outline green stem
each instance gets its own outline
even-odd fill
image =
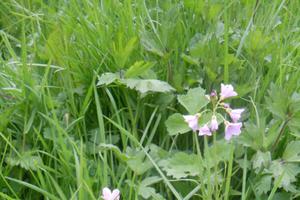
[[[207,180],[208,194],[208,198],[206,199],[212,199],[212,195],[211,180],[211,174],[209,162],[210,162],[209,160],[210,158],[208,145],[207,136],[204,136],[205,148],[205,158],[207,161],[206,160],[207,166],[206,164],[207,172],[207,176],[208,176]]]
[[[234,148],[233,144],[231,144],[230,149],[230,158],[227,171],[226,183],[225,188],[225,195],[224,200],[228,200],[229,198],[229,194],[231,179],[232,174],[233,160],[233,156]]]

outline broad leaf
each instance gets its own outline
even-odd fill
[[[268,96],[266,99],[266,104],[269,111],[274,115],[282,119],[285,119],[286,117],[287,112],[289,104],[289,98],[287,94],[283,89],[278,87],[274,84],[271,84],[271,87],[268,92],[269,95]]]
[[[274,162],[273,160],[269,170],[272,174],[275,179],[275,181],[279,179],[280,178],[282,178],[280,183],[280,187],[282,187],[287,191],[291,191],[295,190],[295,186],[291,183],[293,183],[297,180],[296,177],[300,172],[300,167],[298,164],[286,163],[279,160],[275,160]]]
[[[253,169],[255,169],[255,172],[258,173],[264,168],[268,167],[270,165],[271,161],[271,153],[269,151],[267,152],[256,151],[258,152],[252,157],[252,161]]]
[[[131,89],[134,89],[138,91],[143,94],[144,94],[148,92],[170,92],[174,90],[176,90],[166,82],[158,80],[152,79],[145,80],[141,79],[124,79],[120,81]]]
[[[97,86],[106,85],[108,85],[112,83],[121,77],[116,73],[111,73],[107,72],[109,73],[105,73],[101,75],[98,79],[98,81]]]
[[[171,135],[182,134],[187,132],[191,130],[188,125],[184,120],[183,116],[177,112],[169,117],[165,123],[167,130],[170,136]]]
[[[258,181],[256,181],[254,186],[255,192],[258,196],[262,195],[263,194],[267,194],[270,190],[271,189],[272,177],[271,175],[264,175],[260,177]]]
[[[163,160],[158,163],[167,174],[169,176],[171,176],[177,179],[184,178],[190,176],[196,176],[200,174],[201,170],[201,164],[199,156],[195,154],[188,154],[183,152],[180,152],[176,153],[171,157],[165,160]]]
[[[209,102],[209,101],[205,95],[205,90],[200,87],[196,88],[194,88],[189,90],[186,95],[179,95],[178,98],[179,103],[186,108],[186,109],[189,113],[190,114],[195,114],[200,111],[200,109],[206,106]]]
[[[128,157],[127,164],[130,168],[133,171],[138,175],[140,175],[144,173],[153,167],[153,166],[148,158],[147,159],[143,151],[134,150],[130,148],[127,148],[127,153]]]
[[[154,176],[153,177],[149,177],[145,179],[141,182],[139,186],[138,191],[139,196],[143,197],[144,199],[148,199],[152,197],[152,199],[164,200],[162,199],[164,199],[160,194],[156,193],[155,189],[153,187],[149,187],[153,184],[160,182],[162,179],[162,178]]]
[[[293,141],[289,143],[286,148],[283,154],[282,158],[287,161],[290,162],[300,162],[300,141]]]
[[[20,156],[22,157],[19,157],[13,154],[14,155],[7,156],[5,160],[8,165],[13,166],[19,166],[27,170],[36,170],[43,165],[42,159],[37,155],[32,155],[32,153],[30,152],[23,152]]]

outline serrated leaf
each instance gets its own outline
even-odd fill
[[[288,163],[283,162],[279,160],[275,160],[274,162],[273,160],[269,170],[272,174],[275,179],[275,181],[279,179],[283,175],[279,186],[283,188],[287,191],[291,191],[294,190],[294,185],[291,183],[293,183],[297,180],[296,177],[300,172],[300,167],[298,164]]]
[[[269,151],[265,152],[257,151],[257,152],[252,158],[252,165],[254,170],[255,168],[255,172],[258,173],[264,168],[270,165],[271,161],[271,153]]]
[[[270,190],[271,189],[272,177],[271,175],[264,175],[260,177],[258,181],[256,181],[254,187],[256,194],[257,195],[259,196],[263,194],[267,194]]]
[[[21,155],[21,157],[14,155],[7,156],[5,160],[8,165],[13,166],[19,166],[27,170],[31,170],[36,171],[39,167],[43,165],[42,159],[38,156],[34,155],[33,156],[31,152],[23,152]]]
[[[275,84],[271,84],[271,86],[269,90],[268,91],[268,97],[266,98],[266,102],[267,108],[272,114],[282,119],[285,119],[286,117],[287,112],[289,104],[289,97],[285,91],[281,88],[277,87]]]
[[[163,179],[157,176],[152,176],[154,177],[148,177],[146,178],[140,183],[138,191],[138,194],[145,199],[148,199],[152,197],[155,199],[164,199],[160,194],[156,193],[155,189],[153,187],[149,187],[153,184],[160,182]]]
[[[176,153],[171,157],[165,160],[162,160],[158,163],[167,174],[169,176],[171,176],[177,179],[184,178],[188,176],[196,176],[200,174],[201,168],[200,164],[201,164],[199,156],[195,154],[188,154],[183,152],[179,152],[177,153]]]
[[[285,161],[292,162],[300,162],[300,141],[293,141],[291,142],[287,145],[282,157]]]
[[[145,155],[143,151],[134,150],[128,147],[127,150],[127,155],[128,157],[127,164],[131,170],[135,172],[138,175],[140,175],[144,173],[153,167],[152,163],[150,161]]]
[[[120,78],[121,77],[117,74],[115,73],[111,73],[110,72],[106,73],[103,73],[98,79],[98,81],[97,86],[106,85],[108,85],[112,83],[116,80]]]
[[[206,106],[209,102],[205,95],[205,90],[200,87],[196,88],[190,89],[189,90],[186,95],[178,95],[178,100],[181,105],[186,108],[186,109],[189,113],[190,114],[195,114],[200,111],[200,109]]]
[[[166,120],[165,124],[167,128],[167,130],[170,136],[171,135],[182,134],[187,132],[191,130],[188,125],[184,120],[183,116],[181,114],[177,113],[176,113],[172,115]]]
[[[176,90],[166,82],[158,80],[152,79],[145,80],[141,79],[124,79],[120,81],[130,88],[138,91],[143,94],[147,93],[148,92],[170,92],[174,90]]]
[[[141,75],[154,66],[155,63],[152,62],[138,61],[136,62],[131,66],[129,68],[126,72],[125,75],[126,78],[133,78]]]

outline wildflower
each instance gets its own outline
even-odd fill
[[[221,91],[220,96],[221,100],[223,100],[230,97],[237,96],[237,94],[234,90],[233,86],[230,84],[227,85],[221,84]]]
[[[212,131],[216,131],[218,128],[218,124],[217,119],[215,115],[213,115],[210,123],[210,130]]]
[[[245,109],[229,109],[228,112],[233,122],[237,122],[240,118],[242,113],[243,113]]]
[[[236,123],[232,123],[227,121],[225,121],[225,138],[226,140],[230,140],[233,135],[240,135],[241,131],[242,123],[240,122]]]
[[[230,104],[222,102],[220,105],[221,105],[226,109],[230,108]]]
[[[109,188],[105,187],[106,188],[103,188],[102,192],[102,196],[103,200],[119,200],[120,198],[120,191],[118,189],[114,189],[112,192]]]
[[[211,131],[207,124],[205,124],[205,125],[199,128],[199,136],[201,136],[205,135],[210,136],[212,135]]]
[[[189,127],[195,132],[198,128],[198,122],[199,114],[194,114],[196,115],[183,115],[183,116],[185,120],[185,122],[187,122]]]

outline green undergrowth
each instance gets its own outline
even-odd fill
[[[71,199],[86,200],[101,199],[102,187],[117,188],[121,191],[121,199],[129,200],[146,199],[166,200],[210,199],[275,200],[300,198],[300,93],[299,89],[300,83],[300,1],[292,0],[147,0],[2,0],[0,6],[0,199],[39,199],[60,200]],[[228,102],[239,108],[247,109],[242,116],[243,126],[241,135],[228,142],[224,140],[224,133],[221,129],[212,137],[201,137],[190,131],[181,114],[194,114],[207,105],[205,95],[215,89],[219,93],[220,83],[232,84],[239,95]]]

